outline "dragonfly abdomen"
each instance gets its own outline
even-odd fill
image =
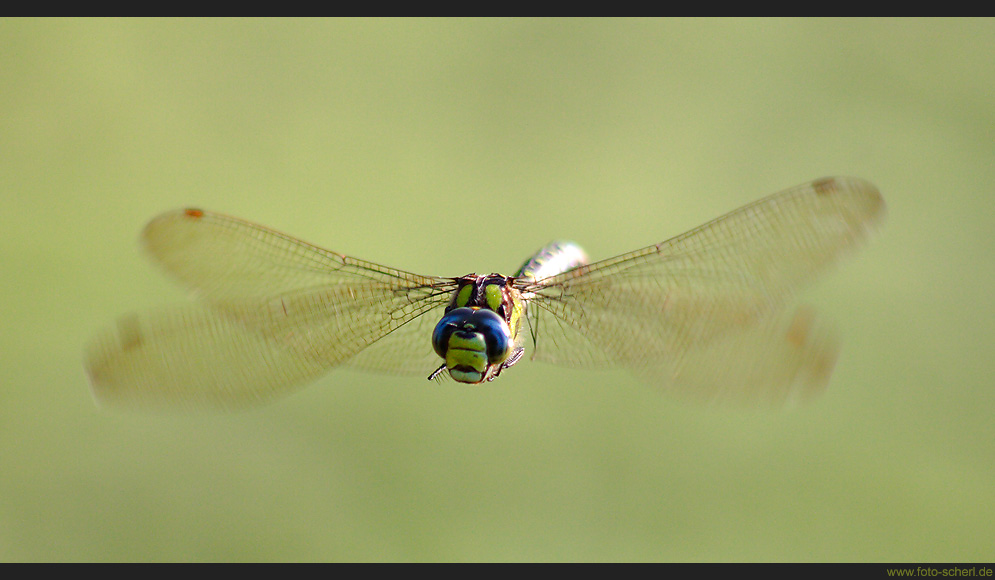
[[[538,251],[524,263],[514,277],[523,277],[538,280],[557,275],[572,269],[589,264],[588,256],[575,242],[559,240],[549,243]]]

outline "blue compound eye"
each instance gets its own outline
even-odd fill
[[[471,318],[477,332],[483,335],[487,346],[487,355],[489,364],[498,364],[505,361],[511,354],[511,344],[510,331],[506,322],[491,310],[480,309]]]
[[[454,341],[460,349],[486,352],[488,364],[498,364],[505,361],[510,356],[512,349],[510,330],[506,322],[494,312],[488,309],[463,307],[455,309],[443,316],[433,331],[432,342],[435,352],[441,357],[445,359]],[[456,332],[456,338],[452,337]]]
[[[432,339],[433,348],[440,357],[445,358],[448,347],[450,337],[455,330],[462,327],[469,319],[473,312],[473,309],[464,307],[455,309],[450,312],[445,314],[437,324],[433,332]]]

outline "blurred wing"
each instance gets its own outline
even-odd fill
[[[864,180],[840,177],[823,179],[789,189],[746,206],[671,240],[527,285],[521,291],[535,293],[529,317],[536,337],[535,359],[569,366],[623,365],[631,367],[645,379],[689,398],[747,403],[778,403],[809,396],[825,387],[839,348],[831,330],[819,327],[807,310],[788,315],[781,312],[789,299],[868,235],[871,226],[884,215],[884,201],[875,187]]]
[[[193,306],[122,318],[115,329],[105,332],[87,349],[86,362],[96,396],[102,401],[159,406],[241,406],[282,394],[355,357],[366,348],[383,341],[378,351],[391,359],[362,358],[356,366],[391,372],[431,372],[435,358],[428,337],[415,335],[423,331],[421,315],[445,305],[454,286],[453,279],[420,276],[340,255],[246,221],[199,210],[181,210],[156,217],[143,232],[143,242],[152,257],[204,302],[204,307]]]

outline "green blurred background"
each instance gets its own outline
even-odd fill
[[[1,20],[0,25],[0,297],[4,309],[0,332],[0,560],[633,560],[946,561],[991,560],[995,530],[995,391],[993,387],[993,187],[995,171],[995,21],[989,20],[279,20]],[[776,190],[834,173],[858,175],[878,184],[890,207],[881,236],[804,296],[835,324],[846,342],[829,391],[813,404],[791,412],[721,410],[674,402],[623,372],[590,373],[526,363],[484,388],[339,370],[277,404],[237,414],[145,415],[98,409],[91,397],[81,362],[84,342],[121,314],[185,298],[141,256],[136,236],[149,217],[191,204],[246,217],[329,248],[416,272],[445,275],[510,270],[554,236],[576,239],[597,259],[660,241]]]

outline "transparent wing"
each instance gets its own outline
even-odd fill
[[[87,349],[86,364],[96,396],[100,401],[152,406],[242,406],[283,394],[343,363],[379,371],[429,373],[436,366],[428,332],[420,315],[444,306],[455,284],[453,279],[421,276],[340,255],[243,220],[199,210],[179,210],[153,219],[143,232],[143,242],[151,257],[202,300],[203,306],[188,306],[121,318],[117,326],[100,335]],[[374,355],[356,356],[376,344]]]
[[[884,202],[876,188],[864,180],[840,177],[822,179],[792,188],[746,206],[668,241],[522,286],[521,291],[535,293],[530,305],[530,322],[536,337],[534,359],[571,366],[626,365],[647,380],[688,398],[746,403],[780,403],[819,392],[827,383],[839,348],[831,330],[817,325],[809,311],[784,313],[784,305],[804,286],[867,236],[870,227],[884,215]]]

